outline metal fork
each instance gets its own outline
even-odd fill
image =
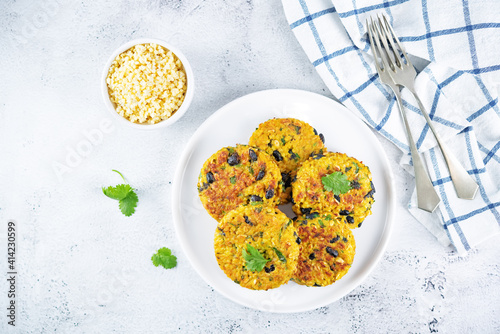
[[[371,48],[374,56],[377,71],[382,82],[389,86],[394,92],[402,118],[403,119],[414,167],[417,195],[417,203],[419,208],[431,212],[435,210],[440,202],[440,199],[435,190],[419,154],[412,136],[409,124],[403,106],[399,88],[393,80],[389,72],[389,65],[386,54],[383,50],[380,40],[380,33],[378,28],[373,21],[369,24],[367,19],[367,25]]]
[[[447,164],[453,184],[459,198],[468,199],[474,199],[479,187],[471,176],[467,172],[441,139],[434,127],[428,114],[416,92],[414,84],[417,73],[409,59],[397,36],[388,21],[385,15],[377,16],[378,26],[372,20],[371,24],[376,26],[386,54],[386,58],[388,62],[388,72],[396,85],[403,86],[409,89],[409,90],[415,98],[421,111],[428,125],[435,137]]]

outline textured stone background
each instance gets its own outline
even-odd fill
[[[190,137],[201,123],[216,110],[233,99],[252,92],[272,88],[297,88],[331,96],[317,75],[288,27],[279,1],[250,0],[212,1],[191,0],[183,1],[20,1],[0,2],[0,192],[1,250],[5,248],[5,223],[14,218],[18,226],[18,331],[23,333],[214,332],[401,333],[500,333],[500,281],[499,238],[490,239],[463,259],[444,248],[405,209],[414,182],[396,163],[400,157],[399,151],[379,136],[391,162],[395,177],[397,200],[395,231],[382,261],[364,283],[342,299],[326,307],[300,314],[270,314],[241,307],[218,294],[197,275],[185,257],[175,236],[170,207],[173,176],[180,155]],[[191,62],[196,77],[197,89],[191,108],[176,125],[158,132],[141,132],[115,124],[90,146],[85,146],[86,134],[99,129],[109,118],[100,94],[100,76],[107,58],[122,43],[138,37],[153,37],[163,39],[179,47]],[[117,203],[103,197],[100,187],[121,181],[110,169],[119,169],[138,190],[140,203],[133,217],[125,218],[117,208]],[[178,257],[178,267],[167,271],[153,266],[149,260],[153,252],[163,246],[169,246]],[[68,158],[72,166],[59,178],[53,168],[54,163],[67,164]],[[6,307],[6,281],[1,279],[0,310]],[[0,332],[7,332],[6,317],[0,313]],[[78,160],[70,153],[79,148],[87,151]],[[1,256],[0,268],[6,268],[5,257]]]

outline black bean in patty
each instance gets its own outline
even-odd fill
[[[263,199],[259,196],[255,195],[251,195],[250,200],[252,202],[261,202],[262,200]]]
[[[283,158],[280,153],[279,151],[275,150],[274,150],[272,154],[275,159],[275,160],[279,162],[283,160]]]
[[[348,239],[345,237],[343,237],[343,241],[346,242],[348,242]]]
[[[256,161],[257,161],[258,158],[257,155],[253,149],[249,149],[249,157],[251,162]]]
[[[347,223],[352,224],[354,223],[354,218],[351,216],[346,216],[346,219]]]
[[[338,234],[337,236],[333,238],[328,242],[333,243],[334,243],[338,241],[340,238],[340,237]]]
[[[224,231],[219,227],[217,227],[218,229],[221,233],[220,234],[225,237],[226,235]]]
[[[234,152],[234,153],[230,155],[227,161],[230,166],[232,166],[236,165],[240,162],[240,158],[237,152]]]
[[[332,249],[331,247],[327,246],[326,248],[326,252],[334,257],[337,257],[339,255],[337,250]]]
[[[323,157],[325,156],[321,153],[322,152],[315,154],[317,153],[312,152],[314,153],[311,153],[310,158],[311,156],[314,160],[318,160],[322,158]]]
[[[312,209],[310,208],[302,208],[300,209],[301,213],[306,215],[310,213]]]
[[[373,198],[374,191],[372,190],[370,190],[364,197],[364,198],[371,197]]]
[[[284,182],[285,188],[287,188],[291,186],[291,179],[289,174],[287,173],[281,173],[283,184]]]
[[[313,212],[308,214],[304,217],[307,219],[313,219],[319,216],[319,213],[317,212]]]
[[[245,222],[251,226],[255,226],[254,225],[249,219],[248,216],[245,215],[244,218]]]
[[[309,256],[310,261],[311,260],[314,260],[315,258],[315,253],[311,253]]]
[[[263,169],[261,170],[260,170],[256,178],[257,181],[263,179],[265,175],[265,170]]]
[[[341,199],[339,195],[334,195],[334,197],[337,201],[338,202],[340,203]]]
[[[318,135],[318,133],[316,129],[314,128],[313,127],[314,134],[317,135]]]
[[[368,197],[372,197],[373,199],[373,195],[376,191],[372,181],[370,181],[371,189],[364,197],[364,198]]]
[[[204,182],[202,185],[203,186],[198,187],[198,191],[201,192],[208,188],[209,186],[209,184]]]
[[[274,264],[270,264],[272,265],[269,267],[265,267],[264,269],[266,273],[269,273],[275,270],[275,268]]]
[[[271,199],[274,195],[274,189],[270,188],[266,191],[265,198],[267,199]]]
[[[350,184],[351,188],[356,189],[360,189],[361,185],[360,184],[357,180],[352,180]]]
[[[340,210],[339,214],[341,215],[345,215],[346,216],[350,214],[351,213],[347,210]]]
[[[296,242],[299,246],[301,244],[301,240],[300,237],[298,237],[296,238]]]
[[[206,175],[206,179],[209,184],[213,183],[215,180],[214,176],[212,172],[208,172]]]
[[[319,135],[321,141],[324,143],[325,141],[324,135],[321,133]]]

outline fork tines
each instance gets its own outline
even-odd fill
[[[378,55],[382,60],[384,65],[388,66],[393,70],[397,67],[401,69],[405,66],[412,66],[412,65],[405,51],[393,29],[387,19],[386,15],[382,14],[378,14],[375,23],[371,16],[369,24],[367,19],[368,32],[373,51],[373,40],[374,38],[377,45],[380,52]],[[377,56],[375,52],[373,56]]]

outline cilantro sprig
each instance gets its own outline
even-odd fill
[[[262,271],[266,264],[266,263],[270,261],[269,259],[265,259],[261,253],[259,251],[249,244],[247,244],[246,251],[243,247],[242,252],[242,254],[245,261],[246,261],[245,266],[248,270],[252,271],[256,271],[258,272]]]
[[[350,182],[345,174],[341,172],[334,172],[330,174],[321,178],[325,191],[330,191],[334,193],[334,195],[338,195],[347,193],[351,189]]]
[[[171,250],[168,248],[164,247],[160,249],[151,257],[153,264],[157,267],[160,265],[164,267],[165,269],[169,269],[174,268],[177,264],[177,259],[175,255],[172,255]]]
[[[102,190],[104,194],[108,197],[119,201],[119,207],[122,213],[127,217],[132,215],[135,211],[138,201],[138,197],[133,188],[127,183],[123,184],[120,184],[116,186],[103,187]],[[126,182],[125,178],[120,172],[116,170],[111,170],[117,173],[121,176],[124,182]]]

